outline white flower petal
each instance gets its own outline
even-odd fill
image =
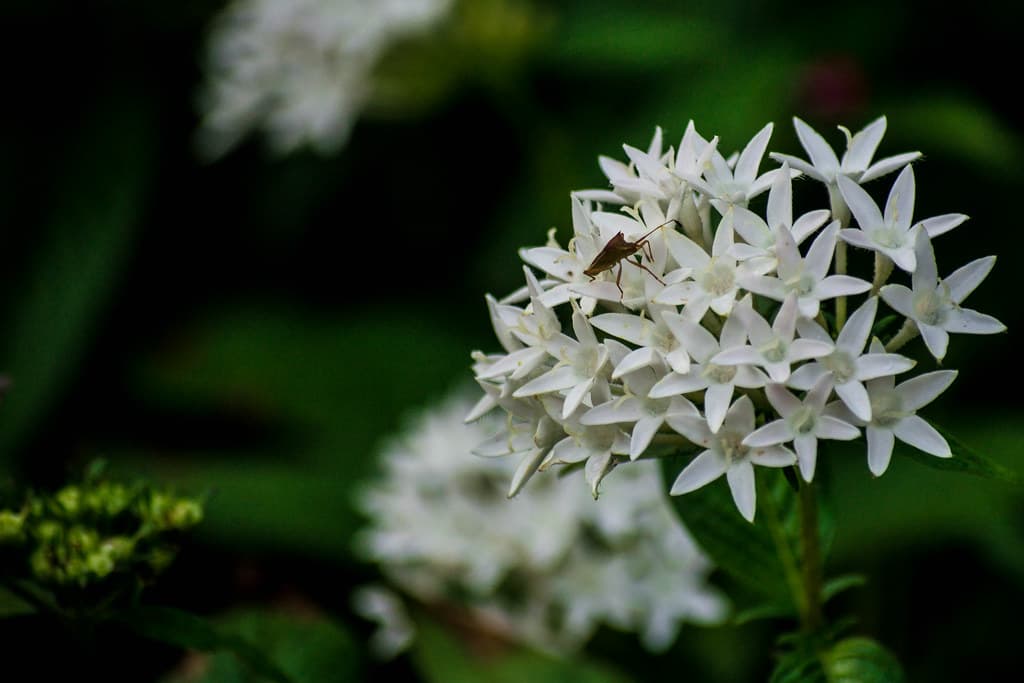
[[[665,312],[662,317],[671,332],[692,357],[703,363],[719,351],[719,344],[712,334],[703,327],[677,313]]]
[[[711,362],[717,365],[740,365],[761,364],[763,360],[761,353],[751,346],[745,346],[726,350],[719,353],[712,357]]]
[[[709,254],[700,246],[688,238],[673,230],[666,233],[666,241],[669,251],[679,266],[692,268],[696,270],[706,267],[710,260]]]
[[[884,214],[885,223],[903,232],[907,231],[911,226],[915,200],[915,182],[912,165],[908,164],[898,176],[888,196]]]
[[[831,214],[829,210],[824,209],[809,212],[798,218],[793,224],[791,230],[794,238],[798,245],[803,243],[806,239],[823,225],[829,218]]]
[[[854,426],[838,418],[827,415],[820,415],[816,421],[815,436],[819,438],[835,440],[852,440],[860,437],[860,430]]]
[[[821,300],[831,299],[841,296],[849,296],[866,292],[872,288],[870,283],[858,278],[846,275],[830,275],[815,286],[813,292],[814,296]]]
[[[621,362],[617,364],[612,374],[612,379],[619,379],[624,375],[660,362],[661,356],[655,349],[648,347],[645,347],[635,350],[626,355]]]
[[[844,229],[840,231],[839,237],[844,241],[853,246],[874,251],[878,250],[877,246],[863,230],[859,229]]]
[[[810,482],[813,480],[816,465],[817,445],[817,438],[812,435],[802,435],[794,438],[794,447],[796,452],[800,473],[805,482]]]
[[[923,220],[920,224],[930,237],[933,238],[950,231],[964,222],[969,218],[967,215],[955,213],[938,216]]]
[[[864,231],[869,231],[883,224],[883,218],[876,203],[865,190],[852,180],[840,174],[837,178],[838,187],[847,205],[856,219],[859,227]]]
[[[786,443],[793,440],[793,435],[791,429],[785,420],[776,420],[765,425],[754,431],[745,437],[742,442],[746,446],[755,448],[771,446],[778,444]]]
[[[806,273],[816,281],[822,280],[827,274],[832,261],[839,229],[839,221],[834,221],[819,234],[812,243],[805,259],[805,265]]]
[[[802,159],[790,155],[772,152],[768,155],[776,161],[780,163],[787,163],[793,170],[798,171],[820,182],[826,182],[824,175],[816,169],[813,165]]]
[[[895,439],[891,430],[868,425],[867,429],[868,461],[869,470],[876,476],[881,476],[887,468],[891,459]]]
[[[921,152],[910,152],[882,159],[876,162],[865,171],[861,176],[859,180],[860,183],[866,183],[870,181],[883,176],[916,160],[921,157]]]
[[[829,373],[829,370],[819,363],[809,363],[801,366],[792,372],[787,382],[787,386],[798,390],[805,391],[809,389],[813,386],[825,375]]]
[[[705,420],[698,415],[674,414],[669,414],[665,415],[665,420],[671,428],[683,436],[692,443],[706,447],[708,447],[713,436],[709,429]]]
[[[836,339],[836,346],[855,356],[861,353],[867,343],[877,311],[877,297],[870,297],[850,316]]]
[[[870,380],[880,377],[902,373],[914,367],[916,362],[902,355],[890,353],[870,353],[855,359],[856,369],[855,379],[862,381]]]
[[[950,332],[972,334],[993,334],[1003,332],[1008,328],[994,317],[969,309],[957,308],[950,311],[943,325],[944,329]]]
[[[638,398],[628,396],[604,403],[589,410],[579,420],[584,425],[603,425],[619,423],[635,422],[646,416],[642,403]]]
[[[638,345],[646,345],[651,336],[654,325],[650,320],[641,318],[637,315],[618,313],[606,313],[595,316],[590,319],[591,325],[607,333]]]
[[[708,387],[704,398],[705,410],[709,427],[712,432],[718,432],[724,420],[734,393],[734,388],[732,384],[713,384]]]
[[[790,346],[787,356],[790,361],[794,362],[826,356],[833,352],[834,346],[829,343],[812,339],[802,339],[795,339]]]
[[[927,373],[914,377],[898,385],[895,389],[901,400],[903,410],[914,412],[929,404],[951,385],[959,373],[952,370],[941,370]]]
[[[975,260],[959,268],[942,281],[949,289],[949,294],[952,301],[959,304],[984,280],[996,262],[996,256],[990,256]]]
[[[885,132],[887,123],[886,117],[881,116],[859,131],[848,141],[848,148],[842,159],[842,168],[844,172],[863,172],[869,165]]]
[[[794,465],[797,461],[795,454],[789,449],[783,446],[775,445],[749,451],[748,459],[755,464],[768,467],[784,467]]]
[[[836,384],[835,389],[836,393],[847,407],[860,419],[866,421],[871,421],[872,413],[870,399],[864,385],[860,382],[855,380],[840,384]]]
[[[839,161],[831,147],[814,129],[795,116],[793,120],[795,129],[801,144],[807,152],[815,168],[826,173],[834,173],[839,167]]]
[[[568,389],[578,383],[579,379],[574,368],[570,366],[561,366],[553,369],[523,385],[513,393],[513,398],[519,398]]]
[[[567,393],[563,407],[562,414],[562,419],[567,419],[581,404],[595,384],[595,378],[591,378],[576,385]]]
[[[706,450],[689,463],[679,475],[670,489],[670,495],[679,495],[691,492],[721,477],[728,470],[728,464],[725,459],[710,450]]]
[[[632,431],[629,450],[629,455],[631,460],[636,460],[647,448],[664,421],[663,416],[647,416],[638,420]]]
[[[740,460],[732,465],[726,472],[728,484],[734,501],[742,516],[749,522],[753,522],[755,516],[756,502],[756,490],[754,468],[748,460]]]
[[[919,229],[915,237],[914,247],[916,259],[916,267],[913,272],[912,281],[912,288],[916,293],[929,289],[934,289],[938,279],[936,262],[933,247],[930,240],[925,231]]]
[[[945,458],[952,457],[952,452],[947,442],[935,429],[919,416],[912,415],[902,419],[894,425],[893,432],[897,438],[929,454]]]
[[[880,291],[881,298],[892,308],[899,313],[909,318],[915,318],[915,313],[913,309],[913,292],[908,288],[902,285],[896,284],[883,286]]]
[[[918,321],[918,327],[926,346],[930,352],[936,359],[941,361],[944,357],[948,347],[949,335],[944,329],[934,326],[924,324]]]

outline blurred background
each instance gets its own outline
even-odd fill
[[[388,672],[409,680],[442,680],[473,656],[451,638],[450,662],[423,667],[414,653],[382,664],[365,652],[371,626],[350,609],[352,588],[376,577],[376,569],[355,558],[350,541],[364,521],[353,505],[353,493],[377,471],[377,451],[411,413],[470,383],[470,349],[497,350],[482,295],[503,295],[521,284],[516,248],[543,243],[548,227],[570,235],[569,191],[606,185],[596,156],[622,157],[622,142],[645,148],[657,124],[675,144],[690,118],[726,152],[738,149],[768,120],[777,124],[770,149],[804,156],[790,122],[798,114],[840,147],[836,123],[856,130],[883,113],[890,124],[879,155],[919,150],[917,216],[967,212],[972,220],[941,240],[939,268],[942,275],[975,258],[997,253],[1000,262],[967,304],[1002,319],[1008,335],[955,338],[945,366],[961,370],[959,381],[927,413],[967,443],[1016,471],[1024,471],[1016,333],[1024,325],[1014,253],[1024,244],[1014,204],[1024,180],[1021,110],[1008,80],[1019,65],[1019,7],[976,2],[946,13],[925,2],[863,2],[802,8],[764,3],[466,0],[428,28],[395,38],[373,68],[379,88],[362,102],[343,141],[279,149],[257,127],[214,155],[200,134],[211,67],[211,29],[225,5],[205,2],[7,0],[4,12],[5,105],[0,133],[0,370],[11,382],[0,406],[0,479],[5,487],[55,487],[96,456],[107,457],[116,470],[210,495],[204,523],[150,598],[233,623],[313,680],[368,680]],[[1024,606],[1024,495],[999,483],[938,472],[902,458],[875,481],[862,460],[839,460],[827,472],[839,531],[830,562],[832,571],[863,571],[869,582],[838,602],[904,662],[909,680],[983,680],[1018,660],[1018,621]],[[666,670],[693,681],[764,680],[777,624],[760,622],[711,630],[687,626],[669,654],[649,655],[631,635],[602,630],[580,657],[611,680],[653,680]],[[221,670],[121,632],[102,633],[84,661],[42,661],[35,646],[70,647],[63,636],[26,623],[0,622],[3,658],[49,672],[103,673],[106,680],[249,680],[225,667],[221,678],[187,674]],[[908,352],[931,365],[917,341]],[[891,178],[872,186],[883,198]]]

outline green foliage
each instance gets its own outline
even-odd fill
[[[12,381],[0,422],[0,468],[44,416],[71,379],[95,331],[97,317],[112,294],[131,247],[152,173],[155,130],[146,104],[117,97],[97,110],[80,126],[76,143],[64,158],[51,199],[48,224],[41,229],[36,251],[28,257],[23,276],[16,285],[18,294],[2,321],[5,332],[0,349],[0,369]]]
[[[222,629],[203,619],[190,613],[167,607],[139,606],[121,611],[113,615],[112,620],[122,623],[141,636],[192,650],[203,652],[227,651],[231,653],[262,678],[279,683],[292,683],[293,679],[287,675],[265,653],[263,649],[227,629]]]
[[[1005,466],[999,462],[970,448],[943,428],[936,426],[936,428],[948,442],[953,454],[953,458],[938,458],[898,441],[896,452],[919,463],[938,470],[963,473],[990,479],[1017,486],[1024,486],[1024,475]]]
[[[201,521],[204,510],[197,500],[177,496],[142,483],[124,484],[103,479],[95,466],[82,482],[69,484],[52,494],[29,493],[17,509],[0,509],[0,554],[6,565],[0,578],[11,587],[37,586],[36,599],[46,604],[51,603],[57,608],[82,612],[105,606],[124,593],[136,591],[139,583],[151,580],[168,566],[175,556],[179,537]],[[34,594],[22,592],[21,599],[32,598]]]
[[[827,637],[815,636],[789,636],[782,640],[792,649],[781,657],[770,679],[771,683],[901,683],[905,680],[902,669],[892,654],[874,640],[863,637],[848,637],[834,644],[827,644]]]
[[[506,643],[492,643],[475,651],[467,643],[461,642],[436,624],[421,620],[418,624],[417,635],[412,656],[417,669],[427,683],[475,683],[482,681],[497,683],[520,683],[525,680],[534,683],[559,683],[566,681],[585,683],[626,683],[631,679],[612,669],[578,657],[571,659],[559,659],[538,653],[517,649],[509,650]]]
[[[140,391],[167,406],[206,410],[209,414],[240,417],[265,435],[256,442],[242,430],[232,436],[236,441],[220,452],[194,451],[181,453],[171,462],[124,453],[117,461],[187,488],[203,487],[212,490],[201,534],[222,544],[253,545],[334,559],[348,557],[350,536],[363,522],[352,506],[352,491],[373,468],[374,454],[386,436],[399,430],[403,413],[444,392],[466,369],[465,340],[437,322],[408,313],[402,320],[378,315],[328,320],[300,313],[237,311],[197,327],[175,351],[158,356],[139,373]]]
[[[757,608],[751,613],[740,613],[744,619],[793,614],[799,589],[797,573],[800,554],[799,537],[799,518],[795,496],[782,471],[761,469],[757,471],[758,483],[757,517],[753,524],[747,522],[737,511],[727,484],[724,478],[685,495],[670,497],[674,508],[692,535],[718,566],[757,597],[770,599],[770,605]],[[823,552],[827,551],[834,533],[834,520],[831,514],[821,514],[819,521],[820,542]],[[685,463],[678,457],[663,458],[663,474],[667,482],[673,481]]]

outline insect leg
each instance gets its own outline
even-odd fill
[[[663,285],[667,284],[656,274],[647,267],[640,262],[630,261],[629,262],[638,267],[646,271],[654,277],[657,281]],[[620,265],[620,271],[621,269],[621,263]],[[620,289],[621,292],[621,286]]]
[[[620,301],[624,296],[624,292],[621,286],[622,266],[622,261],[619,261],[618,266],[618,271],[616,279],[616,285],[620,292]]]

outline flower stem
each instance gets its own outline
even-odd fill
[[[894,264],[892,260],[880,252],[875,252],[874,267],[874,276],[872,288],[872,294],[877,295],[882,286],[885,284],[893,269]]]
[[[847,270],[847,250],[845,242],[840,241],[836,243],[835,258],[835,265],[836,273],[840,275],[845,275]],[[844,327],[847,313],[847,301],[845,296],[838,296],[835,301],[835,311],[836,323],[835,325],[837,333]]]
[[[908,318],[895,336],[886,344],[885,349],[888,352],[894,352],[900,349],[908,342],[914,339],[919,333],[918,325]]]
[[[807,610],[805,593],[802,586],[802,575],[790,542],[784,529],[778,508],[774,499],[766,489],[762,488],[758,495],[758,499],[761,503],[767,527],[770,534],[782,567],[785,580],[801,618],[802,624],[804,614]]]
[[[822,595],[823,583],[823,570],[819,536],[818,507],[813,484],[801,481],[798,494],[800,525],[801,555],[801,571],[803,598],[800,602],[800,616],[802,629],[807,632],[817,631],[823,625]]]

